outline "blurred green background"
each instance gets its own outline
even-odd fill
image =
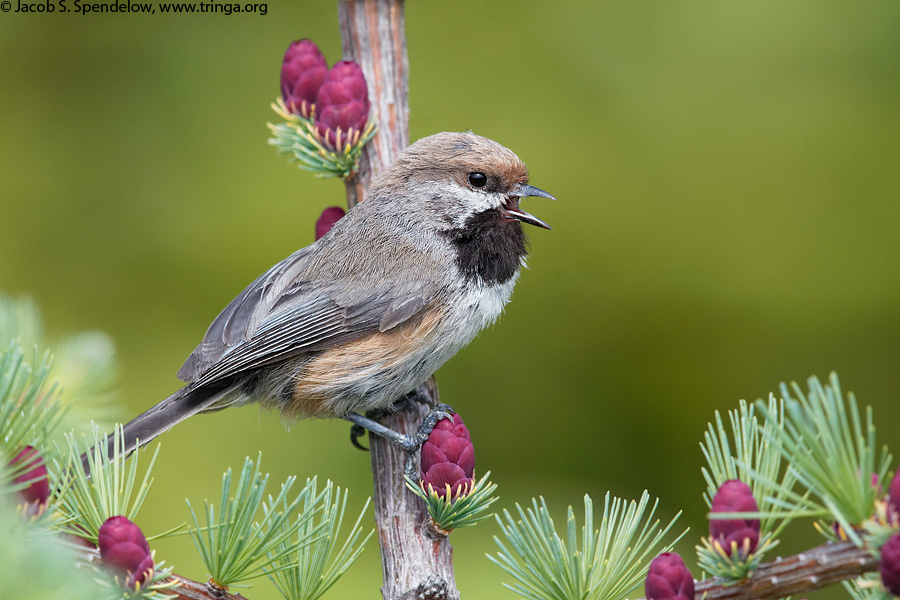
[[[874,407],[882,440],[898,449],[900,370],[900,2],[815,0],[568,1],[410,1],[407,13],[413,139],[443,130],[471,129],[511,147],[529,164],[534,184],[558,196],[559,202],[531,199],[525,208],[554,226],[553,232],[531,231],[532,258],[503,320],[437,373],[443,399],[461,411],[475,438],[479,471],[492,470],[506,508],[543,494],[560,515],[586,493],[637,498],[645,487],[661,499],[663,517],[685,509],[681,524],[694,529],[680,549],[687,555],[705,527],[699,442],[711,414],[776,391],[778,383],[838,371],[844,388]],[[269,2],[267,15],[0,15],[0,289],[37,298],[52,332],[96,328],[110,332],[120,350],[122,403],[135,415],[178,388],[175,373],[219,310],[263,270],[312,239],[314,219],[324,207],[344,202],[343,185],[302,173],[265,144],[283,51],[292,39],[313,37],[331,62],[341,57],[335,2]],[[273,477],[321,475],[351,489],[353,511],[371,491],[369,458],[351,447],[344,422],[302,422],[287,431],[277,418],[247,407],[190,420],[166,435],[143,525],[152,533],[188,518],[184,499],[216,498],[223,470],[260,450]],[[458,582],[466,598],[514,598],[499,583],[509,579],[485,559],[497,527],[489,523],[453,534]],[[381,597],[377,543],[329,596]],[[189,539],[158,542],[157,555],[196,580],[206,576]],[[783,554],[817,542],[808,523],[799,523],[779,551]],[[278,597],[262,580],[244,595],[260,600]]]

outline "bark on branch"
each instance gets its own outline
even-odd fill
[[[878,562],[866,548],[860,548],[848,541],[835,543],[830,542],[790,557],[763,564],[748,578],[737,585],[725,586],[719,578],[701,581],[696,587],[696,597],[700,598],[705,592],[707,600],[774,600],[791,596],[804,595],[837,582],[854,578],[878,568]]]
[[[355,61],[361,66],[368,85],[373,114],[378,126],[378,133],[363,151],[357,173],[347,182],[348,204],[350,208],[363,199],[373,177],[390,165],[409,143],[408,64],[405,33],[403,0],[341,0],[338,5],[338,12],[344,58]]]
[[[344,57],[359,63],[365,75],[379,132],[363,152],[358,172],[347,181],[348,208],[362,201],[374,176],[390,165],[409,142],[408,63],[404,25],[404,6],[402,0],[340,0],[338,10]],[[384,438],[370,436],[376,519],[383,566],[383,597],[387,600],[415,599],[426,600],[455,600],[460,597],[455,584],[452,561],[452,549],[447,538],[434,532],[423,503],[406,488],[404,477],[406,454]],[[400,433],[414,433],[431,407],[408,402],[398,411],[382,420],[383,424]],[[429,402],[436,405],[438,396],[436,384],[429,380]]]
[[[707,600],[775,600],[792,596],[801,596],[838,582],[853,579],[865,573],[875,571],[878,567],[878,562],[868,549],[855,546],[851,541],[829,542],[814,548],[786,558],[780,558],[768,563],[764,563],[749,577],[737,583],[727,584],[722,578],[713,578],[697,582],[695,589],[695,598]]]

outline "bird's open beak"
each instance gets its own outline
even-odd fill
[[[542,197],[556,200],[552,195],[540,189],[530,185],[524,184],[516,184],[510,191],[502,211],[505,216],[519,221],[550,230],[552,228],[541,220],[526,212],[519,207],[519,199],[525,197]]]

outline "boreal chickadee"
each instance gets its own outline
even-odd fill
[[[416,387],[499,316],[510,297],[527,252],[522,223],[550,229],[545,223],[519,208],[519,199],[530,196],[553,197],[528,183],[527,168],[514,153],[494,141],[469,133],[439,133],[413,143],[373,182],[367,198],[336,223],[323,238],[285,258],[253,282],[220,313],[177,375],[188,385],[124,426],[125,451],[132,451],[191,415],[255,401],[280,410],[286,418],[319,417],[347,418],[351,414],[386,408]]]

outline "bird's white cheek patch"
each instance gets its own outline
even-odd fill
[[[472,217],[479,214],[492,209],[496,209],[502,206],[502,197],[498,195],[461,188],[461,192],[464,197],[464,201],[460,210],[454,218],[454,225],[459,228],[463,228]]]

